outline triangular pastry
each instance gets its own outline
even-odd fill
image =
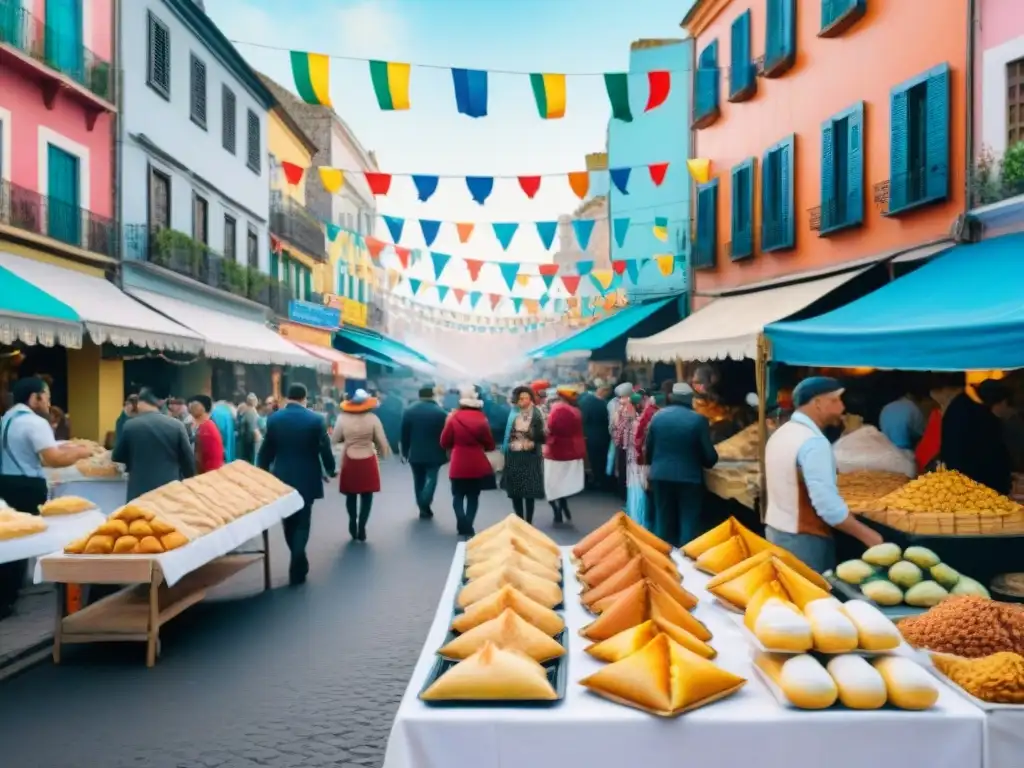
[[[787,551],[778,547],[772,546],[753,554],[745,560],[715,575],[705,584],[705,588],[709,591],[720,585],[737,577],[759,565],[776,557],[813,584],[824,590],[830,591],[831,587],[826,579]]]
[[[565,628],[565,623],[560,615],[525,595],[512,585],[505,585],[497,591],[468,606],[463,613],[456,614],[452,621],[451,630],[461,633],[465,633],[477,626],[498,616],[506,609],[511,609],[528,622],[550,636],[556,635]]]
[[[713,594],[722,601],[743,611],[748,603],[763,585],[776,579],[776,571],[771,558],[731,580],[707,590]]]
[[[631,542],[635,548],[643,553],[653,560],[675,570],[676,568],[669,555],[651,546],[630,530],[624,527],[620,528],[611,533],[580,558],[578,570],[583,573],[602,562],[624,542]]]
[[[693,611],[699,600],[681,585],[677,576],[655,565],[641,554],[637,554],[624,566],[611,576],[605,579],[592,589],[585,590],[581,595],[582,602],[589,609],[597,613],[604,609],[595,608],[607,598],[643,579],[648,578],[663,588],[672,598],[686,609]]]
[[[490,559],[467,567],[465,573],[467,580],[472,581],[494,570],[498,570],[507,565],[513,566],[524,571],[541,577],[556,584],[561,583],[562,577],[560,572],[545,565],[523,554],[512,551],[498,552]]]
[[[634,521],[624,511],[619,511],[607,521],[585,537],[573,547],[572,553],[575,558],[580,559],[595,546],[609,535],[617,530],[625,530],[629,532],[652,548],[667,555],[674,549],[671,544],[661,539]]]
[[[686,610],[691,612],[697,605],[697,598],[687,591],[674,578],[654,566],[647,566],[647,572],[640,580],[656,585],[669,597],[676,603]],[[594,603],[590,608],[593,613],[600,614],[617,600],[625,590],[616,593]]]
[[[578,579],[586,588],[595,588],[622,568],[634,557],[639,554],[646,560],[679,580],[680,576],[676,565],[667,557],[636,540],[628,533],[614,533],[606,541],[612,541],[612,547],[603,553],[601,559],[588,565],[580,561],[580,569],[577,573]],[[596,548],[586,555],[587,559],[596,552]]]
[[[740,536],[734,535],[724,542],[709,549],[697,558],[695,562],[695,568],[710,574],[716,574],[733,566],[748,558],[749,552],[746,545]]]
[[[753,633],[759,612],[766,603],[773,598],[784,600],[788,600],[788,596],[778,580],[773,580],[761,586],[749,601],[744,613],[744,625]]]
[[[660,618],[666,619],[688,631],[699,639],[706,642],[711,639],[711,634],[704,625],[670,597],[656,584],[646,579],[623,590],[612,604],[608,605],[598,618],[580,630],[580,635],[594,641],[603,641],[622,631],[637,625],[649,619]]]
[[[695,560],[708,550],[727,542],[734,534],[732,517],[701,535],[684,544],[680,549],[685,556]]]
[[[443,657],[460,660],[467,658],[482,648],[486,643],[491,642],[503,649],[519,651],[538,662],[544,662],[565,655],[565,648],[550,636],[527,622],[512,609],[506,609],[500,616],[477,626],[449,642],[437,652]]]
[[[507,584],[511,584],[524,594],[548,608],[553,608],[564,600],[562,589],[557,585],[538,576],[520,570],[511,566],[506,566],[499,570],[493,571],[465,585],[458,594],[457,603],[460,607],[465,608],[498,590]]]
[[[473,565],[490,559],[496,555],[511,550],[527,556],[555,570],[560,569],[562,558],[560,553],[553,553],[538,546],[533,542],[521,537],[509,529],[491,538],[486,545],[471,550],[467,549],[465,555],[466,565]]]
[[[816,600],[830,598],[829,592],[811,582],[780,559],[776,557],[774,564],[777,574],[777,578],[789,596],[790,601],[796,605],[799,609],[803,610],[807,604]]]
[[[439,677],[433,684],[420,694],[421,699],[427,701],[513,701],[536,700],[554,701],[559,697],[548,680],[546,669],[529,657],[514,651],[504,650],[489,642],[469,658],[457,664]]]
[[[538,548],[547,550],[554,554],[561,555],[560,547],[554,541],[537,529],[514,515],[511,515],[498,523],[482,531],[467,542],[467,550],[471,550],[481,547],[487,546],[489,542],[506,534],[512,534],[528,541]]]
[[[611,700],[661,716],[675,716],[732,694],[745,684],[746,680],[727,671],[676,643],[667,634],[659,634],[640,650],[605,667],[580,682],[590,690]]]
[[[617,662],[642,648],[659,633],[667,634],[673,640],[704,658],[713,659],[716,655],[715,650],[680,627],[664,619],[658,618],[649,620],[615,635],[607,640],[589,646],[584,650],[594,658],[607,663]]]

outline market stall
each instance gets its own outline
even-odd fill
[[[23,513],[15,513],[0,503],[0,564],[36,558],[61,550],[68,543],[84,535],[103,522],[105,518],[101,511],[94,509],[56,515],[48,515],[26,520]]]
[[[89,499],[103,514],[109,514],[126,503],[127,477],[122,466],[112,462],[111,453],[95,442],[86,440],[74,440],[75,443],[89,446],[92,450],[92,454],[89,458],[81,460],[69,467],[59,469],[47,468],[45,472],[48,485],[50,499],[71,496]]]

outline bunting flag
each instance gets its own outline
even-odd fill
[[[577,274],[582,277],[590,274],[594,266],[594,260],[583,260],[576,262],[576,266]]]
[[[385,111],[408,110],[410,106],[409,88],[410,84],[411,65],[407,63],[401,63],[372,60],[369,63],[372,85],[380,109]]]
[[[546,250],[551,250],[557,230],[558,221],[548,221],[546,222],[535,222],[535,226],[539,237]]]
[[[660,242],[667,242],[668,238],[668,218],[663,216],[659,216],[654,219],[653,234]]]
[[[528,314],[536,314],[538,311],[538,301],[535,299],[525,299],[524,297],[523,304],[525,307]]]
[[[421,280],[412,278],[408,278],[407,281],[410,287],[412,295],[414,296],[418,295],[422,284]]]
[[[419,175],[413,175],[412,178],[417,191],[418,201],[423,202],[428,201],[436,191],[439,181],[439,176]]]
[[[590,175],[588,171],[580,171],[567,174],[570,187],[579,199],[583,200],[587,195],[590,185]]]
[[[647,260],[630,259],[626,262],[627,272],[630,281],[635,284],[637,283],[640,273]]]
[[[475,227],[474,223],[456,223],[456,227],[457,233],[460,243],[464,244],[468,242],[473,232]]]
[[[710,168],[711,162],[709,159],[695,158],[686,161],[688,171],[695,182],[699,184],[707,183],[710,179]]]
[[[566,79],[564,74],[534,73],[530,75],[531,85],[539,115],[543,119],[559,119],[564,117],[566,106]]]
[[[466,295],[466,291],[462,289],[457,288],[453,288],[453,294],[457,303],[461,305]]]
[[[442,274],[445,268],[451,259],[450,255],[432,251],[430,253],[432,261],[434,275],[436,280],[440,280]]]
[[[465,181],[468,189],[474,201],[482,205],[493,191],[494,181],[494,177],[480,177],[466,176]]]
[[[329,240],[332,243],[336,241],[341,232],[341,227],[337,225],[329,223],[326,223],[326,233]]]
[[[469,259],[465,259],[466,266],[472,281],[475,282],[479,279],[480,273],[484,262],[480,260]]]
[[[649,94],[647,103],[645,107],[645,112],[648,112],[664,104],[669,96],[671,89],[671,73],[668,71],[650,71],[648,75]]]
[[[394,248],[396,254],[403,269],[408,269],[411,252],[411,250],[407,248],[397,247]]]
[[[550,276],[552,277],[558,274],[559,270],[559,264],[542,264],[538,265],[538,271],[543,276]]]
[[[488,87],[488,76],[487,71],[462,69],[451,69],[457,108],[458,112],[473,118],[479,118],[487,115]]]
[[[287,182],[290,186],[296,186],[301,182],[305,172],[305,168],[290,162],[282,161],[281,167]]]
[[[391,236],[393,243],[399,243],[403,234],[405,219],[387,215],[383,215],[384,221]]]
[[[612,260],[612,268],[616,275],[622,275],[625,271],[627,265],[625,260]]]
[[[501,245],[503,250],[507,251],[515,234],[519,227],[519,223],[500,223],[494,222],[492,227],[496,237]]]
[[[670,164],[666,162],[649,164],[648,169],[650,177],[655,186],[661,186],[665,178],[669,165]]]
[[[563,285],[568,293],[572,296],[575,296],[579,286],[580,280],[581,279],[579,275],[574,276],[564,275],[561,278]]]
[[[674,254],[662,254],[654,257],[661,275],[667,277],[669,276],[674,272],[676,260]]]
[[[438,235],[441,223],[440,221],[419,219],[422,235],[427,248],[431,246]]]
[[[623,249],[630,225],[630,218],[626,217],[622,217],[613,219],[613,235],[616,243],[619,248]]]
[[[492,310],[496,309],[501,302],[503,298],[500,294],[489,294],[489,298],[490,304]]]
[[[393,291],[401,281],[403,275],[397,270],[389,269],[387,272],[387,277],[389,289]]]
[[[513,310],[515,314],[519,314],[521,307],[522,307],[523,299],[519,297],[512,297]]]
[[[595,286],[604,297],[616,282],[616,276],[612,270],[592,270],[590,277]]]
[[[381,253],[387,244],[385,242],[374,237],[366,237],[365,240],[366,246],[370,256],[374,261],[378,261]]]
[[[605,73],[604,78],[605,86],[611,105],[613,118],[625,122],[633,122],[633,116],[630,109],[629,98],[629,77],[627,73]]]
[[[532,275],[523,273],[519,273],[516,277],[516,283],[520,286],[524,287],[528,286],[532,278]]]
[[[514,286],[519,269],[519,263],[515,262],[500,262],[498,265],[502,276],[510,291]]]
[[[330,95],[330,59],[327,55],[298,51],[291,51],[290,55],[293,78],[298,95],[305,103],[315,105],[331,106]]]
[[[470,308],[475,309],[477,305],[483,296],[482,292],[474,291],[470,293]]]
[[[594,229],[595,223],[595,219],[573,219],[572,224],[580,250],[586,252]]]
[[[550,290],[555,279],[555,275],[541,275],[546,290]]]
[[[542,176],[519,176],[518,178],[519,186],[529,199],[533,199],[539,190],[541,185]]]
[[[392,175],[383,173],[373,172],[366,172],[364,175],[367,183],[370,188],[372,194],[376,196],[382,196],[387,195],[391,185]]]
[[[339,169],[328,167],[320,167],[318,170],[322,186],[329,194],[333,195],[338,193],[344,184],[344,172]]]
[[[624,168],[614,168],[609,171],[611,181],[618,190],[624,195],[628,195],[628,185],[631,172],[631,168],[628,167]]]
[[[445,299],[449,291],[449,287],[440,285],[436,286],[439,302],[444,302]]]

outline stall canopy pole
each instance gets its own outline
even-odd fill
[[[684,372],[684,363],[681,358],[677,358],[675,362],[676,377],[676,381],[681,382],[685,381]]]
[[[758,457],[760,481],[759,498],[759,510],[761,522],[765,522],[767,502],[766,477],[765,450],[767,439],[767,397],[768,385],[767,378],[769,351],[769,342],[762,332],[757,338],[757,353],[755,377],[758,399]]]

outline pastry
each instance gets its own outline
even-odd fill
[[[811,650],[815,645],[812,624],[793,604],[776,597],[770,597],[760,608],[753,622],[753,633],[765,648],[771,651],[781,651],[801,653]]]
[[[916,663],[910,659],[898,656],[885,656],[872,660],[872,666],[881,676],[886,687],[888,703],[898,708],[908,710],[922,710],[931,708],[938,700],[939,690],[932,676]]]
[[[112,554],[134,554],[140,540],[133,535],[125,535],[115,539]]]
[[[707,551],[726,542],[734,536],[739,536],[751,556],[773,546],[768,541],[743,525],[734,517],[730,517],[728,520],[687,543],[680,549],[686,557],[696,560]]]
[[[863,600],[851,600],[843,604],[842,609],[854,625],[858,634],[858,648],[868,651],[885,651],[897,648],[902,643],[902,638],[897,627],[877,607]]]
[[[655,618],[623,631],[604,641],[592,644],[585,649],[588,654],[606,663],[612,663],[623,659],[641,649],[659,633],[664,633],[679,644],[704,658],[714,659],[717,651],[695,637],[684,629],[662,618]]]
[[[487,546],[496,539],[511,535],[527,541],[535,548],[546,550],[552,554],[561,557],[561,550],[555,542],[537,529],[514,515],[510,515],[498,523],[482,531],[467,542],[467,550],[474,550],[478,548]]]
[[[127,523],[119,519],[111,518],[98,526],[94,532],[96,534],[110,536],[114,538],[127,535],[129,531],[129,527]]]
[[[572,553],[575,558],[580,559],[605,538],[617,530],[626,531],[631,533],[650,547],[667,555],[673,550],[672,545],[656,536],[645,528],[634,521],[624,511],[619,511],[605,523],[590,533],[573,547]]]
[[[154,535],[154,529],[152,525],[149,521],[139,519],[137,520],[133,520],[128,526],[128,534],[141,538]]]
[[[160,541],[165,551],[171,551],[181,547],[189,543],[189,539],[184,536],[181,532],[175,531],[160,537]]]
[[[129,523],[137,519],[152,520],[155,516],[155,512],[149,509],[135,501],[128,504],[115,511],[110,517],[110,519],[122,520]]]
[[[464,608],[497,591],[509,583],[534,600],[549,608],[559,605],[563,599],[562,589],[557,585],[540,577],[507,565],[499,570],[493,571],[464,586],[460,591],[457,598],[457,604]]]
[[[153,534],[157,536],[162,536],[175,531],[175,527],[166,521],[160,518],[151,519],[150,524]]]
[[[642,649],[617,662],[612,663],[579,682],[595,693],[619,703],[661,716],[675,716],[725,697],[739,690],[746,681],[683,647],[664,634],[658,634]]]
[[[853,655],[840,655],[830,660],[827,665],[827,670],[834,681],[838,690],[839,699],[844,706],[853,709],[878,709],[885,705],[887,698],[887,689],[882,675],[862,657]]]
[[[706,586],[707,590],[725,603],[744,611],[748,604],[761,587],[776,580],[784,590],[787,598],[801,609],[810,602],[828,597],[830,593],[805,577],[780,557],[764,552],[749,558],[720,576],[731,575],[726,581],[718,577],[711,579]],[[752,567],[746,568],[741,567],[752,561],[757,562]]]
[[[661,586],[674,600],[688,610],[694,610],[699,600],[683,587],[675,576],[653,564],[639,553],[624,566],[592,589],[586,589],[581,595],[582,602],[590,610],[599,614],[603,608],[602,604],[609,597],[646,578]]]
[[[756,666],[771,680],[775,683],[789,702],[798,709],[816,710],[825,709],[834,705],[839,695],[837,685],[827,670],[813,657],[805,654],[796,656],[783,656],[765,653],[757,653],[754,659]]]
[[[419,696],[426,701],[452,701],[539,700],[554,701],[559,697],[548,680],[545,668],[527,656],[514,651],[503,650],[492,643],[487,643],[478,651],[443,674]]]
[[[649,619],[660,618],[665,619],[686,630],[703,642],[711,640],[710,631],[655,583],[645,579],[624,590],[613,604],[607,606],[598,618],[580,630],[580,635],[593,641],[607,640],[620,632],[640,624]]]
[[[64,554],[83,554],[90,537],[83,537],[72,542],[66,545],[64,549]]]
[[[560,584],[562,579],[560,572],[545,565],[525,555],[515,552],[497,553],[488,560],[467,567],[465,573],[467,580],[472,581],[494,570],[498,570],[504,566],[509,565],[541,577],[556,584]]]
[[[538,662],[544,662],[565,655],[565,647],[544,632],[530,624],[509,607],[497,617],[481,624],[458,636],[439,650],[438,654],[446,658],[464,660],[479,650],[487,643],[493,643],[504,650],[513,650],[523,653]]]
[[[658,586],[675,602],[688,611],[692,611],[698,604],[697,598],[686,590],[682,586],[676,578],[654,566],[648,566],[649,574],[642,579]],[[615,602],[624,590],[597,601],[591,608],[592,612],[599,614]]]
[[[808,580],[780,558],[776,557],[773,562],[777,578],[793,603],[802,610],[811,602],[829,598],[829,591]]]
[[[712,577],[705,586],[709,591],[721,584],[731,580],[756,567],[764,562],[775,558],[780,560],[808,581],[826,591],[831,591],[831,586],[826,579],[787,551],[773,547],[752,555],[738,564]]]
[[[467,607],[464,612],[455,616],[450,627],[456,632],[465,633],[475,627],[500,615],[506,609],[510,608],[531,624],[551,637],[565,629],[564,620],[558,614],[519,591],[515,586],[505,585],[495,592]]]
[[[164,552],[164,548],[159,539],[154,536],[146,536],[140,540],[136,550],[140,554],[160,554]]]
[[[558,570],[561,565],[562,557],[560,553],[556,554],[537,546],[531,541],[521,537],[508,529],[488,540],[487,545],[471,549],[467,549],[465,555],[467,565],[472,565],[489,560],[496,555],[511,551],[526,555],[552,569]]]
[[[46,530],[48,526],[47,522],[39,516],[31,515],[5,507],[0,510],[0,541],[20,538],[40,533]]]
[[[50,500],[39,506],[40,515],[45,516],[54,516],[76,514],[95,509],[96,505],[92,502],[86,499],[75,496],[64,496]]]
[[[695,564],[697,569],[710,574],[717,574],[745,560],[750,554],[742,538],[737,535],[733,535],[724,542],[705,551],[696,559]]]
[[[814,649],[822,653],[834,654],[850,652],[857,649],[859,641],[858,630],[843,610],[841,603],[829,599],[816,601],[807,605],[803,611],[810,624],[814,642]]]
[[[669,556],[652,547],[631,531],[623,528],[619,528],[608,535],[581,557],[578,562],[578,573],[585,574],[598,565],[603,564],[612,568],[608,575],[623,565],[638,551],[642,553],[655,563],[661,565],[667,570],[679,572]],[[622,553],[622,545],[627,543],[631,545],[628,552]],[[613,563],[609,564],[609,560],[614,558],[617,553],[620,558],[617,564]],[[600,583],[591,578],[589,584]]]
[[[83,553],[88,555],[89,554],[104,555],[113,553],[114,539],[111,535],[93,534],[88,540],[84,548]]]

